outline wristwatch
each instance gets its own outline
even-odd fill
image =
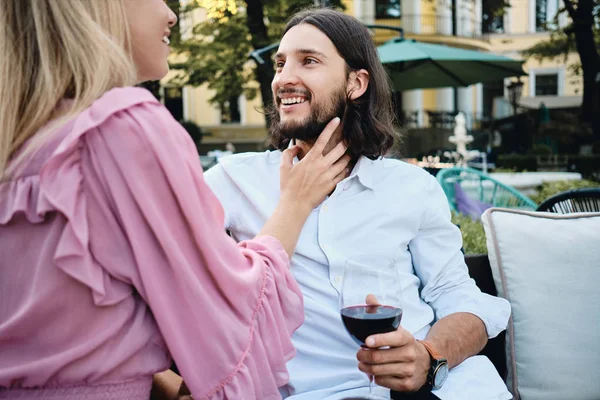
[[[426,349],[430,355],[431,361],[430,367],[427,378],[426,386],[429,390],[434,389],[439,389],[442,387],[448,376],[449,369],[447,360],[442,356],[433,348],[431,344],[425,341],[419,341]]]

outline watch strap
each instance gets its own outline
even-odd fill
[[[430,355],[434,360],[445,360],[445,358],[438,352],[435,349],[430,343],[424,340],[420,340],[422,341],[419,341],[426,349]]]

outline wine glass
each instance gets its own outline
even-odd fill
[[[357,344],[367,349],[364,341],[371,335],[395,331],[399,327],[402,315],[402,293],[400,280],[394,259],[382,256],[360,256],[351,258],[346,261],[343,277],[340,300],[340,311],[343,322],[348,332]],[[370,397],[373,398],[374,381],[373,377],[369,376],[370,383],[369,388]],[[370,298],[368,305],[366,297],[373,294],[376,298]]]

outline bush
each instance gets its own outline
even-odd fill
[[[478,221],[474,221],[469,217],[462,214],[453,214],[452,218],[452,222],[458,226],[459,226],[463,240],[463,248],[466,254],[487,254],[486,239],[483,225]]]
[[[195,122],[187,120],[186,120],[179,122],[182,126],[188,133],[194,142],[198,146],[202,141],[203,135],[204,137],[204,132],[201,127],[196,124]]]
[[[574,155],[568,157],[568,159],[571,170],[581,173],[584,179],[591,179],[595,180],[600,181],[600,155]]]
[[[600,180],[600,155],[559,155],[557,159],[563,160],[566,156],[570,171],[581,173],[584,179]],[[531,171],[538,171],[537,155],[514,155],[499,155],[495,164],[497,168],[504,169],[512,169],[518,172]],[[542,161],[545,159],[542,155]]]
[[[515,170],[519,172],[528,171],[537,171],[538,166],[537,163],[537,159],[535,155],[499,155],[496,162],[496,167],[504,169],[511,169]]]
[[[538,204],[540,204],[545,200],[556,194],[566,191],[582,188],[600,187],[600,183],[588,180],[573,180],[570,181],[545,182],[537,188],[538,192],[536,195],[530,196],[532,200]]]
[[[531,153],[535,155],[548,156],[553,154],[553,151],[551,147],[545,144],[534,144],[532,148]]]

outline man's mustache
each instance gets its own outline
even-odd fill
[[[311,99],[310,92],[307,90],[299,88],[282,88],[277,91],[277,97],[278,97],[285,94],[290,95],[296,94],[301,95],[305,97],[309,100]]]

